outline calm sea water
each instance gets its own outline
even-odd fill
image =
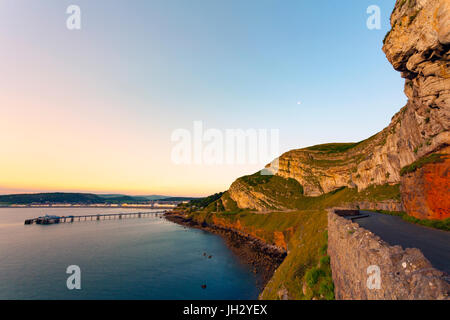
[[[160,218],[150,218],[79,222],[54,225],[24,225],[24,220],[46,214],[63,215],[83,215],[88,214],[151,211],[147,210],[90,208],[50,209],[33,208],[21,209],[0,208],[0,299],[256,299],[258,294],[256,276],[229,251],[221,237],[198,230],[185,228]],[[65,272],[69,265],[78,265],[81,269],[81,290],[68,290],[65,283],[70,275]],[[204,251],[213,258],[203,257]],[[200,288],[204,284],[208,285],[206,289]]]

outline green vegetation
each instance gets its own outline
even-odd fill
[[[329,193],[316,197],[308,197],[302,196],[295,204],[295,208],[304,210],[309,209],[324,209],[332,207],[360,201],[366,201],[377,202],[385,200],[400,200],[400,192],[399,185],[390,185],[389,184],[377,186],[373,185],[360,192],[354,189],[343,187]]]
[[[151,199],[152,197],[153,196],[149,196],[139,197],[133,196],[134,199],[145,198],[146,201],[149,200],[157,200],[165,202],[168,201],[188,201],[197,199],[199,198],[189,197],[165,197],[157,199]]]
[[[232,214],[242,212],[242,209],[240,209],[235,201],[229,196],[228,192],[225,192],[218,202],[220,202],[220,205],[218,206],[214,203],[212,203],[205,208],[205,211],[210,212],[217,211],[217,209],[221,209],[218,211],[225,211],[230,214]]]
[[[396,212],[380,210],[377,210],[377,212],[401,217],[405,221],[429,227],[446,231],[450,231],[450,218],[449,218],[442,220],[424,220],[413,217],[408,215],[404,212]]]
[[[268,183],[272,180],[274,176],[272,175],[262,175],[260,170],[258,172],[252,175],[244,176],[240,178],[242,181],[251,186],[255,186]]]
[[[320,277],[324,276],[325,274],[325,272],[319,268],[315,267],[313,267],[306,272],[305,276],[306,282],[309,287],[314,287],[317,283]]]
[[[190,209],[195,209],[200,210],[205,208],[214,202],[221,198],[224,193],[225,192],[220,192],[222,193],[217,193],[213,195],[204,198],[194,199],[188,202],[187,204],[183,203],[179,204],[177,208]]]
[[[318,265],[309,269],[305,274],[304,281],[307,285],[306,292],[305,298],[310,299],[316,297],[326,300],[334,300],[334,285],[332,279],[331,269],[330,262],[330,258],[327,254],[327,244],[325,243],[319,250],[319,256],[322,256],[319,261]],[[327,233],[324,234],[327,240]]]
[[[327,144],[324,144],[312,146],[305,149],[306,150],[316,151],[320,151],[328,154],[345,152],[353,148],[359,144],[360,143],[331,143]]]
[[[400,172],[401,177],[402,176],[406,174],[411,173],[421,168],[427,164],[440,163],[444,162],[448,157],[450,155],[446,154],[443,154],[436,153],[422,157],[413,163],[402,168]]]
[[[260,200],[265,207],[275,210],[280,207],[291,209],[295,209],[295,203],[301,200],[303,196],[303,187],[294,179],[290,178],[286,179],[282,177],[274,175],[261,175],[259,172],[252,175],[239,178],[235,183],[240,183],[253,191],[267,195],[269,199],[273,199],[273,203],[267,203],[262,200]]]

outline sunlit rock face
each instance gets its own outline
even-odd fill
[[[403,206],[409,215],[413,216],[419,219],[428,219],[441,220],[450,218],[450,156],[440,158],[441,161],[425,165],[413,171],[402,176],[401,190],[402,196],[402,202]],[[441,150],[441,154],[446,153],[450,153],[450,147]]]

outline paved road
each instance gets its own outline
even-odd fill
[[[421,250],[424,255],[432,264],[435,268],[450,274],[450,232],[443,231],[418,225],[405,221],[400,217],[366,211],[361,211],[362,214],[368,214],[370,217],[355,220],[360,226],[369,230],[391,245],[399,245],[404,248],[417,248]]]

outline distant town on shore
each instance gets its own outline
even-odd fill
[[[27,207],[102,207],[125,208],[173,208],[180,204],[197,198],[189,197],[176,197],[155,195],[143,196],[134,196],[118,194],[102,194],[80,193],[69,193],[57,192],[55,193],[14,194],[6,195],[0,195],[0,207],[16,207],[20,208]]]

